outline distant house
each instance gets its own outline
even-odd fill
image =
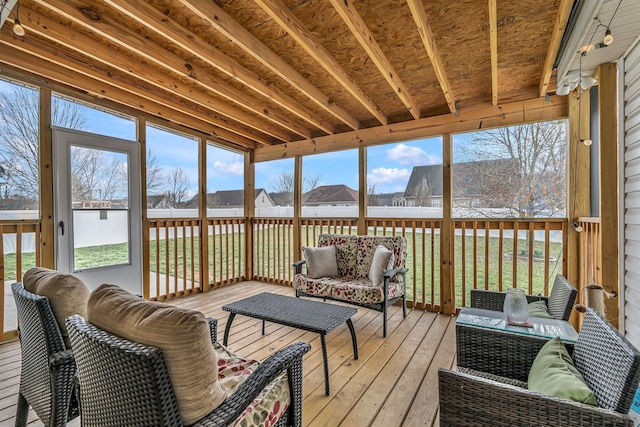
[[[269,195],[276,206],[293,206],[293,192],[270,192]]]
[[[508,197],[501,197],[513,193],[517,174],[517,162],[511,159],[496,159],[491,160],[457,163],[453,164],[453,207],[464,208],[487,208],[498,207]],[[442,164],[423,166],[415,166],[402,197],[394,198],[394,206],[403,206],[442,207],[443,193],[443,179]]]
[[[368,196],[368,202],[369,206],[398,206],[394,202],[397,198],[402,198],[404,194],[403,192],[396,192],[392,193],[386,193],[372,194]]]
[[[359,200],[358,191],[354,190],[343,184],[335,185],[320,186],[313,189],[303,195],[303,203],[307,206],[357,206]]]
[[[219,208],[244,208],[244,190],[225,190],[207,194],[207,207],[212,209]],[[259,188],[261,189],[255,189],[255,207],[271,207],[275,205],[273,201],[265,189]],[[198,198],[196,194],[186,205],[187,208],[196,208],[198,205]]]
[[[169,209],[172,207],[167,195],[163,194],[158,195],[151,195],[147,196],[147,209]]]

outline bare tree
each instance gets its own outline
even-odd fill
[[[287,203],[292,204],[293,203],[294,181],[294,171],[290,172],[283,170],[274,183],[271,185],[273,193],[280,193],[286,195]],[[321,177],[318,173],[317,175],[307,175],[303,176],[303,186],[302,190],[303,194],[303,202],[306,200],[306,193],[316,188],[320,181]]]
[[[412,195],[415,201],[415,205],[421,207],[431,207],[433,193],[432,186],[426,177],[423,178],[414,188],[411,195]]]
[[[189,177],[181,166],[174,166],[169,174],[168,180],[167,185],[168,183],[167,200],[169,205],[173,208],[179,208],[183,207],[187,200],[188,195]]]
[[[379,206],[378,192],[376,188],[376,184],[370,184],[367,193],[367,202],[368,206]]]
[[[146,186],[148,195],[153,195],[157,193],[164,185],[166,180],[161,168],[159,165],[158,160],[154,153],[150,149],[147,151],[146,162]]]
[[[550,121],[502,128],[473,133],[471,144],[466,144],[456,149],[463,160],[469,160],[465,174],[456,178],[456,167],[454,163],[454,197],[460,198],[477,199],[481,207],[503,208],[509,210],[514,217],[521,216],[529,217],[563,215],[566,209],[566,166],[567,144],[566,126],[563,121]],[[456,194],[455,191],[467,191],[468,194]]]
[[[16,86],[12,90],[0,93],[0,161],[3,165],[7,165],[6,176],[7,193],[11,193],[28,200],[37,200],[39,192],[38,154],[39,150],[39,93],[35,90]],[[52,104],[52,124],[71,129],[84,129],[86,120],[80,106],[54,98]]]

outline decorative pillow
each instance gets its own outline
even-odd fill
[[[162,350],[168,372],[176,397],[182,420],[185,425],[191,425],[219,406],[227,397],[226,392],[218,380],[218,371],[217,358],[211,340],[208,322],[202,312],[181,308],[177,308],[163,303],[147,301],[113,285],[103,284],[92,293],[88,305],[88,321],[97,327],[118,336],[140,343],[157,347]]]
[[[36,267],[28,270],[23,277],[23,285],[26,290],[37,295],[46,297],[49,301],[53,313],[60,328],[66,347],[71,349],[71,345],[66,327],[65,320],[68,317],[77,314],[86,318],[87,308],[87,304],[90,294],[90,290],[84,282],[72,274],[62,273],[44,268]]]
[[[393,268],[394,260],[393,252],[383,245],[378,245],[376,248],[369,273],[369,279],[374,286],[382,286],[385,272]]]
[[[532,302],[528,304],[529,314],[530,317],[549,318],[553,318],[549,313],[546,302],[543,300],[538,300]]]
[[[541,349],[535,359],[530,370],[528,380],[528,389],[537,392],[552,396],[558,397],[597,406],[597,402],[593,393],[585,383],[583,378],[575,367],[569,354],[559,337],[555,337],[546,343]]]
[[[319,247],[314,247],[302,246],[302,250],[307,264],[307,274],[310,278],[333,277],[339,277],[336,255],[336,247],[332,245],[331,246]]]

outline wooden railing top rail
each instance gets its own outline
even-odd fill
[[[600,223],[600,218],[598,217],[580,217],[576,220],[579,222],[588,223]]]

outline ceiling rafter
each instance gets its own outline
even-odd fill
[[[272,18],[330,74],[353,96],[379,121],[385,126],[389,121],[386,115],[355,82],[338,62],[325,47],[321,45],[318,41],[295,15],[279,0],[254,0]]]
[[[274,122],[276,114],[272,111],[267,115],[263,114],[264,107],[260,102],[251,99],[245,94],[225,84],[220,78],[210,75],[199,69],[192,63],[186,65],[183,59],[157,45],[153,45],[150,41],[141,39],[128,28],[113,21],[106,16],[99,16],[98,20],[91,19],[80,11],[81,6],[74,1],[49,3],[43,0],[33,0],[58,14],[84,27],[108,41],[142,57],[160,67],[184,78],[206,90],[216,93],[253,111],[263,117]],[[212,97],[201,91],[191,90],[189,95],[191,99],[230,118],[246,124],[255,129],[282,141],[292,141],[291,136],[277,127],[272,126],[259,120],[254,116],[227,103]],[[284,118],[278,118],[279,125],[284,127],[286,122]]]
[[[105,85],[111,86],[120,90],[119,94],[131,94],[118,99],[110,98],[115,102],[120,102],[131,107],[153,112],[158,116],[164,118],[175,116],[175,112],[180,113],[184,125],[190,125],[184,122],[184,116],[190,116],[198,119],[198,123],[206,123],[211,127],[216,127],[214,133],[219,137],[245,147],[255,147],[256,142],[219,127],[215,123],[217,117],[211,117],[211,110],[205,110],[188,101],[159,90],[147,91],[140,95],[139,89],[145,84],[130,74],[126,74],[97,62],[92,63],[91,67],[85,66],[92,60],[78,52],[61,48],[54,48],[34,37],[35,31],[31,32],[23,37],[16,44],[16,36],[5,31],[0,31],[0,44],[14,48],[31,57],[37,58],[64,68],[68,72],[78,73],[93,79],[93,83],[85,87],[78,87],[77,79],[65,83],[105,98]],[[32,71],[45,72],[45,68],[39,67]],[[53,80],[53,76],[44,75]],[[113,88],[107,92],[114,92]]]
[[[330,0],[332,5],[347,25],[360,44],[364,49],[397,95],[415,119],[420,119],[420,111],[417,104],[409,92],[406,86],[376,41],[373,35],[370,31],[350,0]]]
[[[100,84],[100,89],[96,92],[87,88],[95,85],[95,81],[89,77],[75,71],[62,68],[55,63],[46,59],[31,55],[20,55],[19,44],[10,36],[6,36],[4,29],[0,38],[3,51],[7,54],[2,57],[11,58],[11,66],[36,75],[44,75],[46,79],[73,88],[81,88],[81,91],[95,97],[106,99],[118,99],[118,104],[127,106],[146,113],[153,111],[155,113],[162,112],[167,113],[159,117],[161,117],[225,140],[229,140],[236,145],[252,148],[257,147],[255,142],[241,137],[188,114],[171,111],[164,105],[142,99],[126,90],[110,85]],[[4,62],[3,58],[0,63]]]
[[[497,0],[488,0],[489,18],[489,39],[490,43],[491,65],[492,100],[492,105],[498,105],[498,58],[497,45],[498,47],[497,38]]]
[[[143,0],[105,0],[105,2],[136,21],[177,45],[182,49],[189,52],[205,62],[223,72],[307,122],[329,134],[336,132],[332,124],[317,116],[292,98],[274,87],[269,85],[252,72],[214,47],[203,40],[195,36],[179,24]]]
[[[71,50],[78,50],[81,46],[81,52],[94,60],[129,74],[133,74],[140,79],[153,86],[170,92],[180,97],[197,103],[208,109],[208,105],[196,101],[191,90],[177,81],[164,79],[158,76],[152,68],[139,62],[132,61],[131,58],[119,52],[112,50],[107,58],[101,55],[105,48],[101,43],[81,34],[76,31],[22,5],[21,11],[22,23],[28,30],[55,43],[62,45]],[[248,131],[226,119],[212,118],[211,122],[217,126],[265,145],[271,145],[271,139],[263,137],[263,133],[257,134]],[[92,63],[86,66],[91,67]]]
[[[323,93],[306,79],[297,71],[232,18],[211,0],[177,0],[184,6],[188,8],[195,14],[207,22],[272,71],[321,107],[356,131],[361,126],[358,120],[334,103]]]
[[[544,96],[547,92],[550,80],[552,75],[554,62],[559,50],[561,41],[566,28],[574,1],[572,0],[561,0],[557,15],[555,20],[551,38],[543,67],[542,75],[539,86],[539,95]]]
[[[428,55],[431,62],[449,108],[452,113],[456,111],[456,99],[452,91],[440,56],[437,47],[433,33],[430,27],[429,20],[421,0],[406,0],[410,9],[422,40]]]

